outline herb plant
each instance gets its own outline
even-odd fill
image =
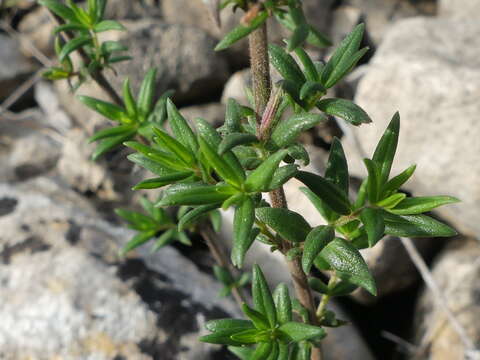
[[[294,360],[321,359],[321,339],[328,335],[325,328],[345,325],[326,306],[332,297],[347,295],[360,286],[375,296],[377,291],[374,280],[359,250],[374,246],[385,234],[404,237],[447,237],[457,234],[452,228],[423,213],[458,200],[449,196],[409,197],[400,189],[416,171],[413,165],[394,177],[390,174],[398,141],[400,126],[400,114],[395,114],[380,140],[372,157],[364,160],[368,175],[353,198],[350,190],[347,160],[339,139],[333,140],[324,176],[300,169],[310,161],[307,151],[297,140],[300,134],[327,120],[329,114],[356,126],[372,123],[367,113],[350,100],[324,97],[327,91],[345,77],[369,49],[360,47],[365,27],[360,24],[340,43],[326,63],[314,61],[305,50],[304,44],[322,47],[331,45],[324,36],[307,23],[300,0],[239,0],[213,1],[215,15],[229,5],[245,12],[242,22],[222,39],[215,50],[223,50],[245,37],[249,38],[253,88],[246,90],[252,106],[242,106],[232,99],[228,100],[224,125],[215,130],[205,119],[196,119],[193,125],[184,118],[170,99],[171,91],[154,100],[156,70],[148,71],[137,96],[133,95],[128,79],[125,79],[121,98],[106,81],[103,72],[111,70],[114,63],[128,59],[115,53],[128,51],[122,44],[115,42],[99,42],[97,32],[125,29],[118,22],[103,19],[106,0],[89,0],[85,10],[69,0],[64,4],[57,0],[40,0],[59,20],[56,45],[60,65],[45,71],[48,79],[78,79],[74,89],[90,78],[99,83],[112,99],[112,103],[84,96],[78,98],[82,103],[116,123],[113,127],[98,132],[89,139],[98,144],[93,156],[94,160],[121,144],[135,150],[127,159],[156,175],[135,185],[134,189],[164,188],[158,202],[141,201],[146,214],[123,210],[116,210],[138,233],[124,248],[123,253],[152,241],[154,251],[175,240],[189,245],[188,231],[197,231],[203,234],[218,263],[214,270],[216,276],[225,286],[221,294],[226,295],[233,291],[247,319],[221,319],[208,322],[206,327],[212,333],[202,337],[201,341],[225,345],[241,359],[290,359]],[[292,275],[296,295],[290,294],[286,284],[280,284],[272,293],[260,268],[254,265],[252,284],[253,304],[248,305],[238,290],[249,281],[248,275],[235,275],[214,240],[204,229],[219,228],[220,209],[235,208],[230,263],[241,269],[253,241],[259,241],[284,255]],[[294,177],[305,185],[301,190],[317,209],[326,224],[312,228],[300,214],[288,209],[282,186]],[[283,46],[267,43],[266,21],[272,16],[292,33]],[[282,79],[271,88],[269,63],[277,70]],[[81,54],[82,62],[75,67],[69,56],[76,50]],[[328,283],[316,276],[318,270],[329,276]],[[170,207],[178,209],[174,217],[164,209]],[[313,292],[321,294],[321,302],[316,303]],[[172,132],[167,132],[163,126],[167,121]]]

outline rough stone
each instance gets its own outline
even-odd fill
[[[30,63],[27,60],[19,51],[19,45],[17,41],[3,34],[0,34],[0,99],[7,97],[28,75],[34,71],[34,66]]]
[[[363,177],[365,173],[360,157],[370,156],[395,111],[399,110],[402,120],[399,143],[392,173],[397,174],[413,163],[417,164],[417,172],[405,187],[417,196],[448,194],[459,198],[463,202],[439,208],[438,213],[461,231],[471,234],[478,234],[480,227],[478,220],[480,197],[478,186],[480,171],[477,155],[480,151],[480,129],[477,125],[477,115],[480,111],[477,99],[480,93],[480,63],[477,50],[480,46],[478,21],[417,18],[401,21],[390,30],[369,66],[367,74],[361,79],[355,101],[371,115],[374,124],[352,129],[346,140],[346,151],[352,173]],[[353,145],[355,136],[363,148]]]
[[[249,102],[245,92],[245,87],[251,87],[251,80],[250,69],[244,69],[233,74],[226,83],[223,92],[221,99],[222,103],[226,104],[229,98],[233,98],[240,104],[245,106],[249,106]]]
[[[461,1],[451,0],[439,0],[439,16],[452,18],[459,19],[477,19],[480,11],[480,1],[478,0]]]
[[[51,179],[37,178],[17,185],[0,184],[0,208],[3,214],[0,218],[0,287],[2,294],[0,314],[3,320],[0,326],[0,358],[8,360],[23,358],[50,359],[56,357],[107,360],[122,358],[145,360],[161,359],[208,360],[220,351],[218,347],[198,342],[198,336],[205,333],[204,324],[208,319],[239,315],[231,299],[216,297],[221,286],[209,276],[198,271],[196,266],[172,248],[167,247],[152,255],[147,246],[123,260],[118,258],[118,250],[134,235],[133,231],[114,226],[102,220],[90,204],[85,199]]]
[[[20,49],[23,54],[29,58],[33,58],[37,56],[37,50],[44,55],[49,57],[54,55],[54,37],[53,32],[55,25],[48,13],[47,9],[42,6],[25,15],[20,21],[18,29],[22,36],[20,38]]]
[[[478,320],[480,316],[480,288],[478,280],[480,276],[480,245],[477,240],[462,238],[450,245],[434,263],[432,273],[434,279],[447,300],[447,305],[455,318],[471,340],[476,348],[480,349],[480,328]],[[426,346],[427,351],[421,358],[433,360],[468,359],[478,359],[479,354],[477,350],[476,356],[467,357],[467,351],[472,350],[465,347],[436,298],[429,289],[425,288],[422,293],[417,305],[415,333],[416,342]]]

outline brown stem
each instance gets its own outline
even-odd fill
[[[218,265],[222,267],[228,271],[232,274],[233,270],[230,262],[226,256],[224,251],[216,241],[216,236],[214,232],[209,224],[202,224],[200,232],[208,247],[214,259]],[[245,304],[245,298],[241,289],[237,287],[232,287],[232,295],[240,308],[244,302]]]
[[[111,85],[109,81],[105,77],[101,71],[97,70],[90,74],[93,80],[99,85],[115,104],[122,106],[124,101],[122,99]],[[90,63],[90,59],[86,52],[81,48],[76,50],[86,66]],[[69,31],[60,32],[62,37],[66,43],[74,38],[74,34]],[[64,25],[65,23],[62,19],[48,10],[49,13],[54,21],[59,25]]]
[[[271,91],[271,87],[267,44],[267,34],[266,25],[264,25],[253,32],[249,37],[252,76],[257,119],[261,119],[267,105]],[[296,258],[288,262],[289,269],[297,296],[300,302],[309,312],[310,324],[318,325],[318,320],[316,316],[316,308],[306,275],[303,270],[299,259]],[[283,188],[281,187],[269,193],[271,201],[272,207],[279,208],[288,208]],[[322,355],[320,347],[312,349],[312,360],[322,360]],[[285,254],[292,247],[288,241],[282,240],[282,252]],[[259,138],[263,138],[262,134],[259,134]]]

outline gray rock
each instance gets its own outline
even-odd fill
[[[26,14],[21,20],[19,24],[18,29],[22,36],[20,38],[20,49],[23,54],[29,58],[33,58],[37,55],[36,50],[49,57],[54,55],[54,37],[53,32],[55,25],[48,13],[45,7],[42,6]]]
[[[206,120],[211,124],[216,127],[220,126],[224,123],[225,117],[225,105],[221,103],[206,103],[208,104],[195,105],[184,107],[183,106],[180,110],[183,116],[193,124],[196,118],[202,118]]]
[[[232,98],[242,105],[249,106],[249,102],[247,97],[245,93],[245,88],[252,86],[250,68],[235,72],[228,80],[225,85],[221,99],[222,103],[226,104],[229,98]]]
[[[362,12],[369,37],[375,45],[379,45],[388,29],[400,19],[422,15],[434,15],[435,11],[435,3],[432,1],[421,1],[413,3],[409,1],[397,0],[349,0],[348,3],[356,7]]]
[[[478,15],[480,11],[480,1],[478,0],[461,1],[451,0],[439,0],[439,16],[452,18],[459,19],[478,19]]]
[[[34,71],[34,66],[30,63],[27,60],[19,51],[19,45],[17,41],[3,34],[0,34],[0,99],[7,97],[18,85],[22,83],[28,75]]]
[[[203,31],[193,27],[183,25],[169,24],[149,19],[132,22],[124,22],[129,31],[123,33],[111,34],[120,37],[121,42],[129,47],[129,53],[134,59],[130,61],[121,63],[116,67],[120,76],[110,78],[119,89],[124,77],[130,77],[133,88],[138,89],[140,83],[148,69],[154,67],[158,69],[157,80],[157,95],[169,89],[176,89],[175,99],[182,102],[210,98],[214,92],[219,91],[228,77],[227,61],[221,55],[213,51],[216,41]]]
[[[480,328],[478,320],[480,316],[480,288],[478,280],[480,275],[480,245],[478,240],[462,238],[451,244],[434,263],[432,272],[434,279],[447,299],[447,305],[460,325],[464,328],[468,337],[474,342],[474,346],[479,349]],[[422,293],[417,305],[415,333],[416,343],[424,345],[427,352],[421,355],[421,359],[438,360],[463,359],[478,359],[478,351],[475,357],[467,357],[467,351],[472,350],[465,347],[443,311],[436,298],[426,287]]]
[[[361,22],[362,13],[360,9],[356,7],[347,5],[343,5],[334,10],[332,13],[331,25],[329,31],[330,39],[335,45],[340,43],[353,29],[357,24]]]
[[[399,144],[392,174],[396,174],[413,163],[417,163],[417,171],[405,188],[418,196],[447,194],[461,198],[461,203],[439,208],[438,214],[450,221],[460,230],[470,234],[479,234],[480,224],[477,220],[480,211],[479,204],[478,180],[480,176],[480,169],[477,156],[480,152],[480,144],[477,140],[480,135],[480,128],[476,125],[479,109],[477,98],[480,93],[480,63],[477,50],[480,45],[478,20],[464,21],[419,18],[401,21],[389,31],[373,59],[368,71],[359,84],[356,100],[372,117],[374,123],[352,130],[346,144],[349,164],[353,174],[363,177],[366,173],[360,159],[362,152],[371,157],[373,150],[395,111],[399,110],[402,120]],[[364,149],[353,146],[354,138],[354,134]]]
[[[146,17],[160,17],[161,11],[157,0],[138,0],[125,2],[124,0],[108,0],[105,16],[106,19],[116,19],[120,20],[129,19],[138,19]]]
[[[23,358],[48,359],[55,357],[83,359],[112,359],[116,356],[131,359],[158,359],[175,360],[211,359],[219,348],[198,342],[198,336],[205,333],[204,324],[208,319],[239,315],[236,307],[229,299],[216,297],[221,286],[210,277],[198,271],[194,265],[169,246],[156,254],[151,254],[148,248],[143,248],[122,261],[118,257],[118,249],[129,241],[134,233],[103,221],[89,203],[77,194],[47,178],[38,178],[16,185],[0,184],[0,288],[2,293],[0,314],[3,320],[0,326],[0,357],[7,360]]]

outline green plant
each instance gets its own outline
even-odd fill
[[[240,269],[253,241],[259,241],[284,255],[292,275],[296,296],[292,298],[284,284],[279,285],[272,295],[260,267],[254,266],[252,286],[253,308],[243,302],[242,308],[248,320],[233,319],[213,320],[206,325],[210,333],[200,341],[229,345],[231,350],[242,359],[321,359],[320,340],[327,335],[324,328],[345,325],[326,306],[332,297],[348,295],[359,286],[376,295],[375,282],[358,250],[374,246],[385,234],[408,237],[435,237],[456,235],[452,228],[422,213],[459,200],[447,196],[425,197],[408,197],[400,188],[413,175],[415,165],[391,178],[390,173],[399,137],[400,117],[395,114],[379,142],[371,159],[364,160],[368,175],[353,200],[350,194],[349,175],[347,162],[340,140],[334,139],[324,176],[301,170],[299,164],[308,165],[308,153],[297,140],[298,136],[333,115],[357,126],[372,122],[367,113],[351,101],[335,98],[324,98],[328,89],[338,83],[357,63],[369,49],[360,47],[365,26],[359,24],[338,46],[326,64],[312,60],[303,47],[305,42],[321,47],[330,45],[327,39],[306,22],[300,0],[228,0],[222,2],[219,11],[229,5],[247,12],[242,23],[225,36],[215,49],[223,50],[244,37],[249,37],[254,88],[248,91],[252,106],[242,106],[232,99],[228,101],[224,125],[217,130],[203,119],[196,119],[194,129],[170,100],[171,92],[162,95],[154,105],[155,70],[148,71],[136,99],[132,94],[128,80],[124,81],[122,99],[110,87],[104,86],[115,104],[84,96],[78,100],[119,125],[96,133],[90,141],[101,141],[93,155],[95,159],[122,143],[135,151],[128,159],[153,173],[155,177],[140,182],[133,189],[165,188],[155,204],[143,198],[142,205],[148,215],[122,210],[117,211],[138,233],[122,251],[128,251],[154,239],[154,251],[174,240],[189,244],[186,230],[202,233],[218,263],[214,273],[224,285],[223,295],[233,292],[239,302],[245,300],[238,290],[248,282],[248,275],[236,276],[212,237],[205,229],[219,228],[219,209],[235,208],[232,239],[231,264]],[[97,30],[120,30],[122,25],[103,19],[105,1],[90,0],[86,11],[69,1],[66,6],[55,0],[40,0],[43,4],[67,23],[57,28],[56,33],[71,32],[67,44],[56,43],[61,66],[48,70],[46,76],[53,79],[80,76],[80,83],[89,77],[102,84],[102,72],[114,63],[111,52],[126,49],[119,44],[101,45],[95,35]],[[282,186],[294,177],[306,185],[301,190],[314,205],[326,224],[313,229],[301,215],[288,209]],[[285,46],[268,44],[265,21],[273,16],[292,33]],[[75,72],[68,56],[75,50],[88,54],[81,70]],[[279,72],[282,78],[271,91],[269,63]],[[330,275],[328,284],[313,275],[312,267]],[[165,211],[164,207],[179,207],[175,219]],[[323,297],[317,306],[312,291],[318,292]],[[162,126],[167,120],[171,130],[169,134]],[[270,194],[270,203],[263,199],[263,193]]]

